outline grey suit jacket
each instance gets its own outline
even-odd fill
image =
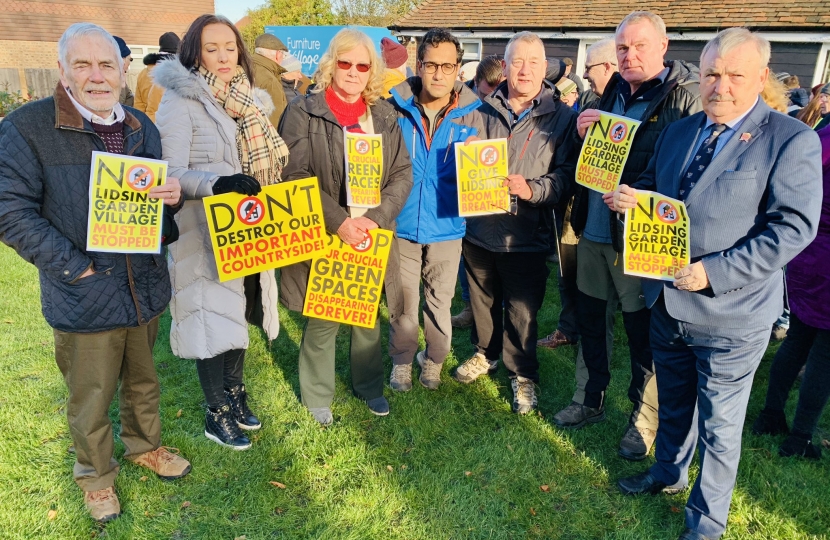
[[[671,282],[643,279],[643,289],[650,308],[663,293],[668,313],[677,320],[716,327],[741,328],[771,325],[783,311],[785,294],[782,268],[813,240],[817,232],[822,194],[821,150],[818,136],[803,123],[774,111],[760,100],[724,147],[715,157],[686,200],[690,223],[690,253],[692,262],[702,261],[712,287],[696,292],[680,291]],[[677,198],[683,166],[689,158],[707,118],[702,112],[670,124],[662,133],[649,166],[633,186]]]

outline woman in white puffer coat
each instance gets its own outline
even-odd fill
[[[270,340],[279,332],[277,308],[278,292],[274,273],[270,271],[220,283],[208,231],[202,198],[232,191],[254,196],[265,185],[279,181],[281,171],[287,160],[287,148],[267,118],[272,103],[266,92],[253,88],[250,61],[238,31],[226,18],[214,15],[202,15],[191,24],[180,46],[178,59],[160,63],[153,71],[154,82],[166,89],[155,119],[162,137],[163,157],[169,164],[169,174],[180,178],[185,206],[175,215],[180,234],[178,241],[170,246],[168,263],[173,287],[173,297],[170,304],[172,319],[170,340],[173,353],[182,358],[196,359],[197,370],[207,404],[205,436],[217,443],[237,449],[250,448],[250,442],[241,430],[259,430],[260,422],[249,408],[243,378],[244,355],[249,343],[248,321],[260,324]]]

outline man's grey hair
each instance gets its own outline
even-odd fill
[[[544,43],[540,37],[536,34],[528,31],[521,31],[523,32],[516,33],[508,42],[505,49],[505,61],[509,63],[509,59],[511,54],[511,49],[514,43],[518,42],[522,42],[530,44],[534,44],[537,43],[541,45],[544,51]]]
[[[73,41],[87,37],[94,36],[100,37],[112,45],[120,69],[123,69],[123,62],[118,44],[112,36],[103,28],[95,24],[85,22],[83,23],[75,23],[68,27],[61,37],[58,43],[58,56],[65,69],[70,69],[69,62],[69,50]]]
[[[617,27],[615,33],[619,33],[622,28],[627,24],[644,21],[649,21],[661,37],[667,37],[665,22],[663,20],[660,16],[648,11],[633,11],[622,20]]]
[[[607,62],[616,65],[617,61],[616,52],[616,44],[613,37],[608,37],[594,43],[586,49],[586,60],[589,59],[591,64],[603,63]]]
[[[705,45],[701,53],[701,60],[709,51],[716,50],[720,58],[732,50],[747,43],[751,43],[755,46],[761,62],[762,67],[766,67],[769,63],[771,52],[770,42],[765,38],[742,27],[735,27],[725,29],[721,31]]]

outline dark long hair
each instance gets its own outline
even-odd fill
[[[193,21],[181,41],[178,48],[178,57],[181,64],[189,70],[195,70],[199,67],[201,59],[201,35],[204,28],[212,24],[224,24],[234,31],[238,53],[238,63],[244,70],[252,87],[254,86],[254,78],[251,59],[239,30],[225,17],[212,14],[204,14]]]

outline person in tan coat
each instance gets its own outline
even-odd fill
[[[134,107],[148,115],[153,122],[155,122],[155,115],[165,90],[154,83],[152,76],[152,70],[158,62],[174,57],[177,51],[181,39],[173,32],[168,32],[159,37],[159,53],[149,53],[142,59],[146,67],[138,75],[135,94]]]
[[[252,56],[253,77],[257,87],[266,90],[271,97],[274,105],[274,110],[269,117],[272,124],[276,127],[287,105],[287,101],[281,80],[281,75],[287,71],[280,64],[287,53],[287,48],[279,38],[270,34],[263,34],[255,39],[255,52]]]

